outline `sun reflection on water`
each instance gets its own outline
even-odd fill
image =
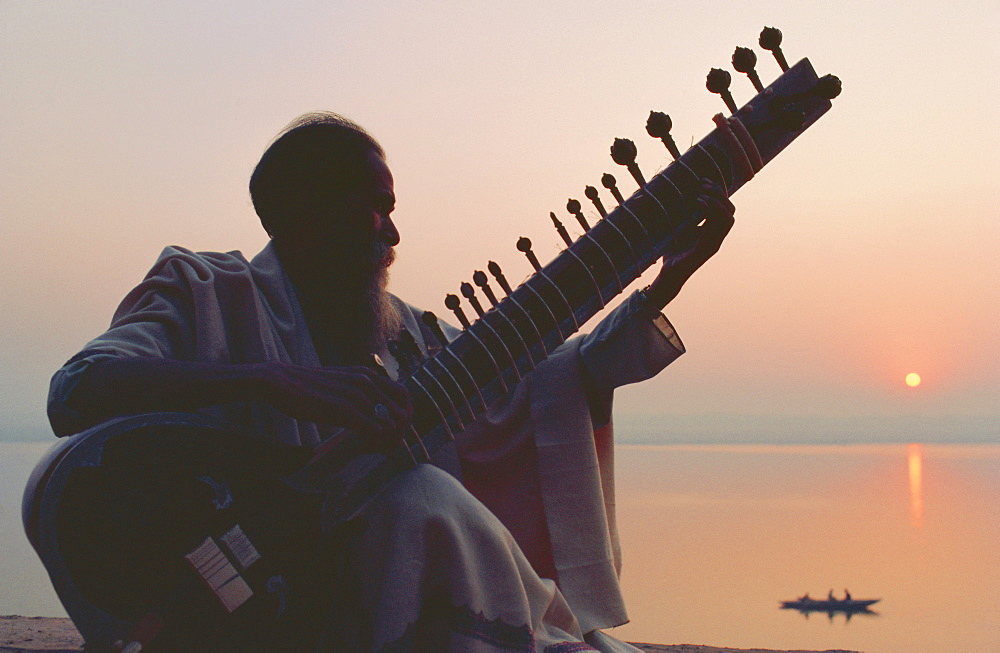
[[[912,443],[907,446],[907,452],[909,475],[910,499],[910,516],[911,525],[915,528],[921,528],[923,524],[922,466],[923,458],[923,446],[918,443]]]

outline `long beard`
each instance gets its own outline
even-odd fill
[[[384,243],[378,242],[373,253],[373,272],[368,283],[367,294],[369,313],[369,335],[367,345],[370,352],[382,352],[387,346],[389,341],[397,337],[402,327],[402,318],[396,305],[387,291],[389,276],[389,268],[395,259],[395,252],[392,247]]]
[[[299,286],[304,291],[303,306],[309,320],[314,342],[321,359],[325,365],[368,365],[372,354],[384,351],[389,341],[398,337],[402,326],[402,318],[393,299],[388,293],[389,267],[396,258],[392,246],[377,242],[369,252],[343,251],[332,254],[323,265],[314,269],[307,286]]]

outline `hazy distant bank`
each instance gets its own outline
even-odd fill
[[[616,416],[616,435],[619,442],[639,444],[738,444],[760,443],[775,444],[844,444],[867,443],[1000,443],[1000,416],[876,416],[866,415],[839,417],[715,414],[644,417],[630,414]]]
[[[879,443],[1000,443],[1000,416],[898,416],[864,415],[845,417],[718,414],[656,416],[625,413],[615,417],[617,441],[624,444],[832,444]],[[0,442],[52,442],[54,438],[46,423],[0,417]]]

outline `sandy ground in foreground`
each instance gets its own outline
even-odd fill
[[[83,641],[70,620],[66,618],[36,617],[0,616],[0,653],[79,653],[82,649]],[[636,643],[637,647],[651,653],[858,653],[840,650],[821,652],[797,651],[775,651],[771,649],[738,649],[689,644],[667,645]]]

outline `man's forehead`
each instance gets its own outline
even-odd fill
[[[383,157],[376,152],[372,151],[368,156],[365,164],[366,170],[369,174],[366,177],[366,183],[371,185],[368,188],[369,192],[380,199],[395,203],[394,184],[393,177],[389,168]]]

